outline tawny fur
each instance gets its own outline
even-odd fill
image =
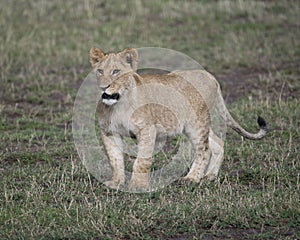
[[[173,136],[183,133],[189,138],[194,148],[196,156],[188,174],[183,179],[198,182],[206,176],[210,179],[214,179],[217,175],[223,159],[223,141],[212,132],[211,128],[210,109],[216,105],[223,112],[224,118],[228,125],[245,137],[252,139],[259,139],[266,135],[265,123],[257,134],[252,134],[243,129],[231,116],[226,108],[221,94],[219,85],[213,76],[204,70],[178,71],[163,75],[149,75],[141,76],[136,73],[138,53],[136,49],[126,49],[119,53],[104,54],[99,48],[92,48],[90,52],[90,61],[98,79],[102,94],[109,96],[118,96],[118,98],[103,99],[98,106],[99,121],[102,139],[112,167],[113,176],[111,181],[106,182],[107,185],[116,187],[125,182],[123,151],[122,137],[136,136],[138,143],[138,154],[133,167],[133,173],[129,185],[130,189],[148,189],[150,172],[155,142],[166,136]],[[214,153],[218,158],[210,157]]]

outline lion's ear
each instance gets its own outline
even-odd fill
[[[105,54],[101,49],[94,47],[90,49],[90,62],[92,66],[93,67],[94,67],[96,63],[100,61],[102,57],[103,58],[105,55]]]
[[[120,57],[124,59],[124,61],[130,64],[130,65],[134,72],[135,71],[137,70],[138,53],[138,51],[136,49],[132,48],[127,48],[125,49],[121,52],[119,54]]]
[[[142,83],[141,76],[136,73],[135,73],[132,75],[137,86],[141,85]]]

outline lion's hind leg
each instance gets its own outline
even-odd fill
[[[200,182],[200,180],[204,177],[211,155],[211,151],[209,147],[209,137],[208,139],[209,132],[209,128],[207,128],[203,126],[196,128],[191,128],[187,127],[185,130],[185,133],[190,140],[192,144],[195,151],[195,158],[193,163],[188,174],[182,179],[185,180],[196,182]]]
[[[224,143],[222,139],[220,138],[210,129],[209,140],[210,150],[211,148],[212,154],[209,163],[209,164],[206,171],[205,176],[209,180],[213,180],[218,176],[219,170],[223,161],[224,157]]]

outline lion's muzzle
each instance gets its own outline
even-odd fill
[[[102,102],[105,104],[110,106],[114,104],[119,100],[120,96],[120,94],[118,93],[111,94],[111,95],[106,93],[105,91],[102,95]]]
[[[102,99],[108,99],[106,100],[113,99],[118,100],[120,96],[119,93],[115,93],[111,95],[108,94],[104,92],[102,95]]]

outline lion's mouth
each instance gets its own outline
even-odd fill
[[[120,98],[120,94],[118,93],[111,94],[111,95],[106,93],[105,91],[102,95],[102,102],[105,104],[110,106],[115,104],[119,99]]]
[[[102,95],[102,99],[109,99],[107,100],[112,99],[118,100],[120,97],[119,93],[115,93],[111,95],[108,94],[104,92]]]

